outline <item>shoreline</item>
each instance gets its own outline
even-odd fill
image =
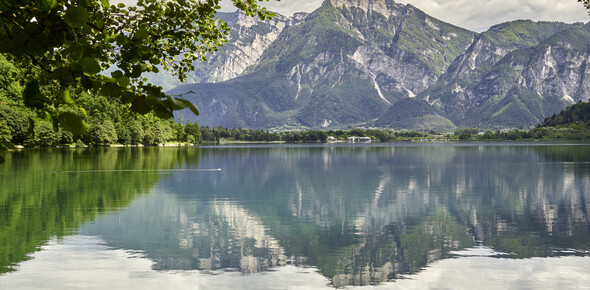
[[[499,144],[530,143],[565,144],[567,143],[584,144],[590,145],[590,140],[562,139],[530,139],[508,140],[497,139],[493,140],[464,140],[443,138],[439,139],[432,139],[418,138],[416,139],[408,139],[384,142],[379,141],[365,142],[332,141],[324,142],[297,142],[275,141],[230,141],[195,143],[174,142],[154,145],[145,145],[141,144],[135,145],[111,144],[107,145],[76,145],[42,146],[26,147],[22,145],[15,145],[15,149],[9,149],[6,151],[19,151],[27,149],[55,149],[100,148],[138,148],[145,147],[150,148],[163,147],[193,147],[222,145],[277,145],[282,144],[299,145],[322,144],[332,144],[343,145],[347,144],[354,145],[377,144],[430,144],[437,143],[441,144],[448,143],[448,144],[457,143],[467,144],[472,143],[491,142]]]

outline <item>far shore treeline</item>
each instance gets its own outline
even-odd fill
[[[348,137],[370,137],[373,142],[441,141],[470,140],[590,140],[590,103],[581,102],[571,106],[560,113],[548,118],[536,128],[528,129],[482,130],[475,128],[463,128],[453,132],[417,131],[399,130],[387,128],[364,128],[329,130],[303,130],[275,132],[242,128],[229,128],[200,126],[196,123],[183,123],[168,119],[161,119],[150,114],[144,115],[135,115],[99,96],[82,96],[78,101],[88,113],[86,133],[76,136],[69,132],[55,126],[50,122],[42,119],[31,112],[18,107],[0,104],[0,139],[28,147],[43,147],[76,145],[81,146],[87,145],[100,146],[119,144],[124,145],[155,145],[169,143],[189,144],[235,142],[277,142],[300,143],[337,141],[348,141]],[[36,123],[31,131],[31,122]]]

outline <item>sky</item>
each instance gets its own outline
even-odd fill
[[[537,21],[561,21],[570,23],[577,22],[590,22],[590,17],[582,4],[574,0],[398,0],[397,3],[410,4],[424,11],[428,14],[443,21],[468,29],[479,32],[487,30],[490,26],[507,21],[522,19],[529,19]],[[320,6],[323,0],[283,0],[279,1],[271,0],[262,4],[272,11],[289,16],[296,12],[311,12]],[[232,6],[230,0],[222,0],[222,8],[227,9]]]

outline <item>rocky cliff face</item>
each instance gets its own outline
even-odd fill
[[[395,3],[395,1],[391,0],[382,1],[368,0],[325,0],[323,4],[329,3],[333,6],[339,9],[347,9],[356,8],[362,10],[366,12],[373,12],[378,13],[385,16],[398,16],[398,9],[405,5]]]
[[[220,48],[220,52],[211,56],[208,62],[199,63],[194,73],[192,82],[214,83],[231,79],[236,77],[243,73],[248,67],[257,63],[263,53],[278,37],[285,28],[290,26],[295,25],[305,18],[306,13],[298,14],[294,17],[286,17],[279,14],[271,20],[263,21],[247,16],[241,10],[233,13],[225,13],[220,15],[219,18],[227,22],[230,27],[230,33],[228,37],[228,43]]]
[[[487,128],[514,127],[522,127],[537,124],[546,117],[557,112],[573,102],[588,99],[588,83],[585,78],[588,53],[588,36],[587,26],[579,25],[567,25],[560,23],[536,23],[528,21],[517,21],[496,26],[478,37],[464,55],[457,58],[437,84],[428,89],[420,97],[441,111],[442,115],[453,121],[456,125]]]
[[[329,1],[341,11],[346,20],[359,31],[363,43],[350,57],[360,69],[366,72],[371,80],[384,90],[399,97],[413,97],[436,82],[438,78],[450,64],[452,60],[463,52],[471,42],[474,34],[432,18],[410,5],[403,5],[390,1],[335,1]]]
[[[220,48],[215,54],[208,56],[207,62],[194,62],[195,70],[187,76],[185,83],[214,83],[228,80],[236,77],[243,73],[250,66],[257,64],[262,54],[278,37],[285,28],[299,23],[305,19],[308,13],[297,13],[292,17],[287,17],[279,14],[271,20],[266,21],[262,21],[257,18],[246,16],[244,12],[240,11],[231,13],[219,12],[217,18],[226,22],[230,28],[230,32],[227,38],[227,43]],[[169,72],[163,71],[159,73],[148,76],[151,83],[163,86],[166,90],[184,84]]]

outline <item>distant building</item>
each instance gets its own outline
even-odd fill
[[[327,141],[328,142],[336,142],[338,141],[337,138],[336,138],[333,136],[328,136]]]
[[[361,142],[369,143],[373,140],[369,137],[363,137],[351,136],[353,137],[348,137],[348,142],[352,143]]]

